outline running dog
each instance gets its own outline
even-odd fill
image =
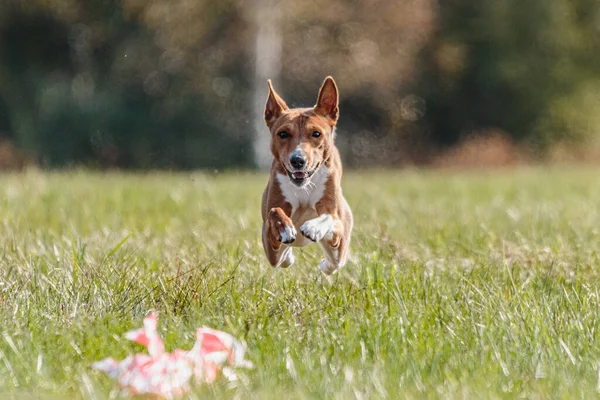
[[[263,227],[262,232],[263,246],[269,262],[273,267],[286,268],[294,264],[293,247],[301,247],[317,241],[324,250],[324,258],[320,263],[320,268],[325,274],[330,275],[346,264],[353,223],[352,212],[341,191],[342,165],[338,149],[334,143],[336,126],[339,116],[339,98],[337,86],[332,77],[327,77],[323,83],[315,107],[290,109],[274,89],[270,80],[268,80],[269,93],[265,109],[264,118],[271,135],[271,150],[273,157],[269,180],[262,198],[262,211]]]

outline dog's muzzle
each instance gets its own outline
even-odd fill
[[[314,174],[320,167],[322,163],[319,163],[315,168],[309,171],[296,171],[292,172],[285,168],[288,175],[290,179],[295,185],[299,186],[303,186]]]

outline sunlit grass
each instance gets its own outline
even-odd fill
[[[160,329],[168,348],[191,346],[194,328],[205,325],[227,331],[247,341],[255,369],[244,373],[239,382],[198,389],[195,398],[422,398],[499,398],[595,397],[600,362],[599,329],[600,176],[597,170],[552,168],[470,173],[393,171],[345,174],[344,191],[356,215],[351,265],[329,280],[317,269],[320,251],[315,245],[298,253],[297,262],[290,270],[274,270],[266,265],[260,242],[260,198],[266,177],[258,174],[105,174],[78,172],[54,174],[28,173],[0,177],[0,395],[22,398],[107,398],[114,382],[90,369],[91,362],[108,356],[121,357],[139,348],[121,338],[125,331],[139,326],[144,315],[151,309],[160,311]]]

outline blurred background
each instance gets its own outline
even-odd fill
[[[275,0],[1,0],[0,5],[0,168],[18,168],[32,164],[47,167],[78,166],[137,169],[254,168],[267,164],[269,134],[261,118],[267,94],[266,78],[273,79],[275,87],[291,106],[312,105],[325,75],[335,76],[341,97],[338,143],[347,166],[466,165],[507,165],[522,162],[564,159],[595,161],[600,121],[600,4],[597,0],[313,0],[307,1]]]

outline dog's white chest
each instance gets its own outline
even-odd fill
[[[318,201],[322,198],[325,191],[325,185],[329,176],[329,169],[323,166],[314,174],[310,182],[306,187],[300,188],[291,183],[288,177],[282,174],[277,174],[277,178],[283,195],[285,199],[292,207],[292,213],[291,218],[297,231],[303,223],[318,216],[315,206]],[[303,246],[312,243],[300,234],[291,246]]]
[[[329,176],[329,169],[325,166],[324,166],[314,173],[310,183],[307,186],[300,188],[291,183],[288,177],[278,172],[277,177],[282,193],[286,200],[292,207],[292,214],[298,209],[302,207],[309,207],[314,209],[316,204],[322,197],[325,191],[325,185]]]

